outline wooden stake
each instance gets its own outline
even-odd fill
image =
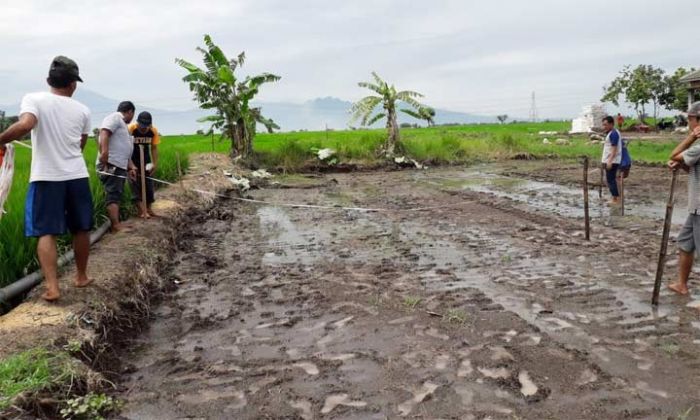
[[[589,158],[584,156],[583,183],[584,207],[585,231],[585,239],[590,242],[590,230],[589,207],[589,197],[588,178]]]
[[[144,145],[139,143],[140,163],[140,167],[141,189],[141,194],[142,210],[147,212],[146,182],[145,164],[144,149]]]
[[[625,210],[624,186],[624,174],[622,174],[619,178],[620,182],[619,183],[619,189],[621,205],[621,216],[624,216]]]
[[[677,170],[673,170],[669,198],[667,203],[666,212],[662,236],[662,240],[660,249],[655,282],[652,299],[652,305],[657,306],[658,304],[660,288],[662,280],[664,266],[666,255],[674,204],[674,193],[677,175]]]
[[[605,164],[601,164],[600,169],[600,175],[599,194],[599,199],[602,199],[602,189],[604,181],[604,178]]]
[[[176,158],[178,175],[179,183],[182,189],[184,189],[182,172],[181,165],[180,153],[178,152],[176,152]]]

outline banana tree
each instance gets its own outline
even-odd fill
[[[435,110],[430,107],[422,107],[417,111],[410,109],[401,109],[401,111],[417,119],[426,121],[427,125],[430,127],[435,125],[434,118],[436,114]]]
[[[399,126],[397,120],[397,102],[401,102],[411,107],[407,109],[401,109],[400,111],[412,116],[417,113],[422,109],[429,109],[427,107],[418,102],[416,98],[420,98],[424,96],[414,91],[397,91],[395,87],[382,80],[375,72],[371,72],[375,82],[359,82],[358,86],[369,89],[377,94],[364,97],[353,105],[351,109],[352,121],[360,121],[361,125],[366,126],[370,126],[383,119],[386,119],[386,126],[388,134],[384,149],[384,153],[388,156],[393,156],[395,152],[397,142],[400,140]]]
[[[245,52],[240,53],[235,59],[229,59],[218,46],[214,44],[210,36],[204,35],[205,48],[197,47],[197,51],[202,54],[205,67],[201,68],[183,59],[176,59],[176,63],[189,73],[182,79],[194,94],[194,99],[199,103],[201,108],[214,110],[215,114],[203,118],[197,121],[211,123],[211,129],[219,130],[223,137],[230,139],[232,144],[232,155],[248,157],[252,152],[257,123],[263,124],[269,132],[280,128],[273,121],[262,116],[260,108],[251,107],[250,103],[258,93],[261,85],[280,80],[279,76],[268,73],[247,77],[241,80],[236,75],[236,71],[245,63]]]

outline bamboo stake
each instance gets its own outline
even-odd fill
[[[139,143],[140,165],[141,191],[141,196],[142,210],[147,213],[147,208],[146,185],[145,163],[144,150],[144,145]]]
[[[599,199],[602,199],[602,188],[604,181],[604,176],[605,164],[601,163],[600,170],[600,175],[599,194]]]
[[[588,178],[589,158],[584,156],[583,183],[584,207],[585,231],[585,239],[590,242],[590,230],[589,207],[589,197]]]
[[[178,175],[179,183],[181,188],[184,189],[181,165],[180,153],[178,152],[176,152],[176,158]]]
[[[660,249],[658,262],[655,281],[652,298],[652,305],[657,306],[658,304],[660,288],[663,275],[664,264],[667,252],[667,248],[674,203],[674,193],[677,175],[677,170],[673,170],[669,197],[666,208],[666,212],[662,236],[662,241]]]
[[[623,175],[619,177],[620,182],[619,183],[619,189],[621,204],[621,216],[624,216],[625,210],[625,206],[624,185],[624,175]]]

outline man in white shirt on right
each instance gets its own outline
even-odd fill
[[[77,64],[67,57],[59,56],[52,61],[47,80],[51,91],[26,94],[22,100],[19,121],[0,134],[0,148],[11,141],[19,140],[31,131],[32,151],[30,185],[26,200],[25,213],[25,236],[38,238],[37,249],[38,259],[45,278],[46,290],[41,297],[48,301],[56,301],[60,296],[57,262],[57,236],[71,232],[77,269],[74,287],[85,287],[92,281],[86,276],[90,245],[89,233],[93,226],[93,205],[87,169],[82,152],[90,132],[90,112],[88,108],[72,98],[78,82],[82,82]]]
[[[136,167],[131,160],[133,148],[133,140],[127,125],[132,121],[135,113],[135,105],[129,101],[124,101],[119,104],[117,111],[105,117],[100,127],[99,142],[99,151],[97,161],[97,169],[105,191],[106,206],[113,234],[123,230],[119,214],[119,205],[123,195],[125,182],[127,177],[134,179],[136,175]]]

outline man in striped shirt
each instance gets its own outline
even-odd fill
[[[695,102],[690,107],[688,111],[689,136],[676,147],[672,153],[668,165],[672,170],[682,169],[688,172],[688,209],[689,215],[677,239],[679,250],[679,277],[677,282],[669,285],[670,289],[679,294],[684,295],[689,294],[687,285],[694,259],[694,254],[700,254],[700,144],[696,144],[696,140],[700,138],[700,102]]]

